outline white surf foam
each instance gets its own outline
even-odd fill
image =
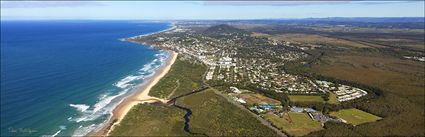
[[[64,131],[66,128],[66,126],[59,126],[60,130],[59,130],[52,135],[42,136],[45,137],[54,137],[60,134],[58,133],[61,133],[63,129]]]
[[[156,59],[152,61],[147,64],[144,65],[143,68],[142,68],[138,71],[145,72],[146,72],[152,69],[152,67],[154,64]]]
[[[114,99],[123,95],[128,92],[128,88],[127,90],[125,90],[116,95],[111,96],[103,97],[103,99],[98,101],[98,102],[82,113],[79,117],[73,118],[72,117],[68,118],[69,121],[73,121],[77,123],[95,120],[105,114],[108,114],[112,109],[112,107],[108,107]]]
[[[50,137],[54,137],[58,135],[62,130],[57,131],[55,134],[54,134]]]
[[[75,108],[81,112],[85,112],[90,106],[83,104],[70,104],[70,106]]]
[[[78,116],[71,117],[67,120],[76,122],[81,124],[79,128],[75,130],[73,136],[83,136],[94,130],[100,129],[104,124],[108,121],[106,120],[99,124],[91,124],[90,122],[98,119],[99,117],[106,116],[105,114],[111,115],[113,109],[123,100],[126,93],[133,90],[136,86],[142,82],[141,80],[153,76],[154,72],[161,66],[162,66],[166,58],[168,57],[166,52],[162,51],[161,53],[155,54],[157,58],[146,64],[134,74],[125,77],[112,85],[121,90],[118,94],[110,95],[113,94],[109,92],[105,94],[100,95],[97,103],[84,109],[83,113]],[[109,116],[108,120],[111,117]]]
[[[129,90],[124,90],[124,91],[119,93],[119,94],[112,96],[106,97],[102,100],[101,100],[97,103],[94,105],[93,113],[95,113],[102,109],[106,106],[114,99],[126,93]]]
[[[88,126],[81,126],[83,125],[79,126],[80,127],[76,130],[75,130],[72,136],[75,137],[79,136],[77,137],[79,137],[87,135],[87,134],[95,129],[96,129],[97,125],[98,126],[100,125],[92,124]]]
[[[123,89],[126,88],[132,84],[130,84],[128,83],[134,80],[138,79],[138,77],[136,76],[131,75],[129,76],[128,76],[123,79],[122,79],[115,84],[115,86],[116,86]]]
[[[159,58],[153,60],[150,62],[146,64],[140,69],[138,70],[137,74],[127,76],[116,83],[113,85],[122,89],[128,88],[131,86],[135,86],[135,84],[131,84],[135,82],[134,81],[143,79],[146,77],[146,73],[148,75],[151,73],[155,72],[162,64],[165,60],[167,56],[167,54],[163,53],[159,53],[154,55]]]

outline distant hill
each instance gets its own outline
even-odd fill
[[[237,33],[242,34],[249,34],[248,32],[241,29],[236,28],[229,25],[221,24],[222,25],[218,25],[210,27],[203,32],[206,35],[224,35]]]

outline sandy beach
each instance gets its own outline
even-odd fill
[[[169,57],[163,66],[157,71],[155,73],[152,77],[141,86],[131,95],[123,100],[112,112],[112,116],[108,121],[103,128],[96,133],[92,134],[95,136],[107,136],[109,133],[114,127],[116,125],[120,122],[131,109],[131,108],[140,103],[146,103],[144,102],[150,103],[160,101],[164,103],[168,102],[168,100],[149,96],[149,92],[152,87],[163,77],[166,75],[177,58],[178,53],[177,53],[173,51],[168,51],[170,56]]]

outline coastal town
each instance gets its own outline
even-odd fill
[[[209,67],[204,79],[213,83],[229,83],[235,85],[254,85],[261,89],[274,91],[279,93],[296,94],[320,94],[328,92],[333,92],[338,95],[338,101],[346,101],[362,97],[368,93],[363,90],[345,85],[336,85],[330,82],[313,80],[300,76],[287,73],[282,69],[286,62],[293,61],[298,59],[307,57],[308,55],[304,53],[305,47],[292,45],[290,42],[273,40],[269,39],[251,37],[248,33],[238,30],[234,32],[220,33],[222,32],[209,32],[213,34],[204,34],[182,27],[177,27],[162,34],[153,35],[149,37],[139,37],[131,38],[130,41],[142,41],[153,45],[158,48],[174,50],[179,53],[191,56]],[[211,28],[214,29],[230,29],[225,26],[214,26],[223,28]]]
[[[281,42],[263,39],[252,38],[249,34],[243,33],[225,33],[212,37],[204,36],[196,32],[185,29],[176,28],[172,31],[170,31],[161,35],[149,42],[159,48],[171,49],[180,53],[189,55],[209,66],[205,79],[210,81],[236,84],[239,83],[247,83],[252,84],[267,90],[273,90],[277,92],[293,93],[314,94],[318,92],[311,81],[301,77],[289,74],[278,68],[284,65],[285,61],[290,61],[308,56],[292,45],[288,42]],[[251,41],[260,44],[267,44],[263,46],[271,46],[274,48],[259,48],[254,45],[246,45]],[[145,37],[141,37],[140,41],[146,41]]]
[[[337,103],[350,101],[361,98],[369,93],[364,90],[351,86],[320,80],[316,80],[301,76],[288,73],[282,68],[287,62],[298,60],[309,56],[304,50],[308,50],[310,46],[296,45],[286,41],[278,41],[271,39],[252,36],[248,32],[225,25],[213,26],[201,31],[187,26],[175,26],[167,32],[144,36],[133,37],[128,40],[145,44],[151,45],[155,48],[164,49],[175,51],[184,56],[188,56],[205,65],[207,70],[202,78],[211,85],[228,85],[226,97],[231,99],[236,103],[243,105],[247,109],[265,119],[278,128],[292,135],[304,135],[289,131],[278,124],[287,122],[291,115],[308,121],[308,119],[312,120],[314,126],[309,126],[305,133],[313,132],[322,129],[324,124],[329,121],[348,123],[344,119],[329,115],[314,109],[318,108],[296,106],[296,104],[282,104],[282,101],[270,98],[243,88],[246,87],[254,87],[261,90],[274,92],[278,94],[287,95],[295,97],[300,95],[308,97],[317,97],[326,96]],[[290,119],[289,123],[294,122]],[[307,65],[309,65],[305,62],[301,62]],[[330,93],[335,96],[329,96]],[[290,101],[297,102],[291,99]]]
[[[64,0],[1,0],[0,81],[0,137],[170,137],[381,137],[404,136],[425,137],[425,0],[218,0],[198,0],[190,1],[166,0],[82,1]]]

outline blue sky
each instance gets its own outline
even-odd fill
[[[22,19],[26,20],[35,19],[140,19],[161,20],[184,19],[259,19],[282,18],[301,18],[344,17],[424,17],[424,1],[267,1],[185,1],[125,1],[123,2],[111,1],[22,1],[1,1],[1,19],[4,20]]]

